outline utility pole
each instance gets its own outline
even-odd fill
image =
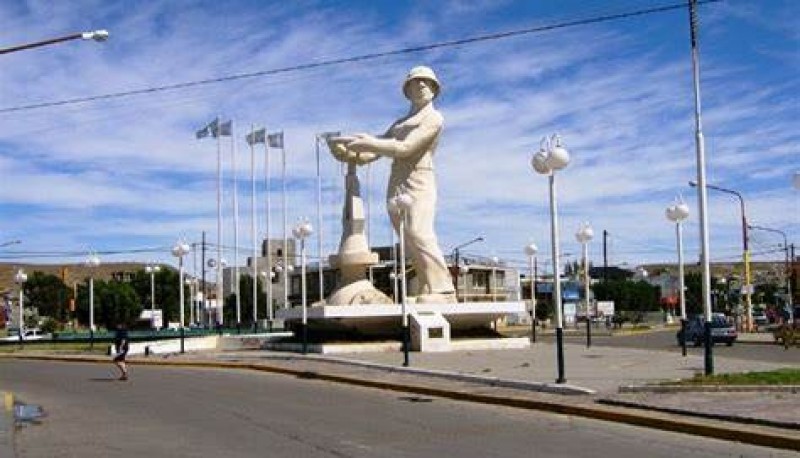
[[[204,230],[202,233],[201,262],[201,280],[202,302],[202,310],[205,311],[207,302],[206,277],[206,233]],[[202,322],[204,320],[198,320]]]
[[[603,283],[607,282],[608,259],[607,252],[607,247],[608,231],[604,229],[603,232],[603,260],[604,264],[603,273]]]

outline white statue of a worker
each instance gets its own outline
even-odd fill
[[[348,156],[358,164],[365,164],[384,156],[393,159],[390,178],[387,189],[387,201],[402,192],[410,195],[413,202],[408,210],[405,231],[406,247],[411,256],[418,280],[417,303],[441,303],[456,302],[453,281],[438,244],[434,228],[435,211],[437,195],[433,158],[443,126],[443,116],[434,108],[433,101],[440,92],[441,86],[433,70],[422,65],[411,69],[404,81],[402,89],[405,97],[412,103],[408,114],[393,123],[382,136],[374,136],[365,134],[329,139],[329,146],[335,155]],[[400,215],[390,211],[390,217],[395,230],[399,231]]]

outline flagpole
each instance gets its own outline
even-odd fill
[[[233,186],[234,235],[234,274],[232,291],[236,293],[236,309],[237,331],[241,331],[241,301],[239,271],[239,261],[238,257],[239,251],[239,230],[238,221],[239,217],[238,196],[238,180],[237,155],[235,137],[232,122],[231,124],[231,140],[232,162]]]
[[[288,225],[287,212],[286,177],[286,159],[285,148],[282,141],[281,143],[282,163],[282,174],[283,224],[283,280],[284,308],[288,308],[288,277],[289,269],[287,252],[288,250],[288,238],[287,229]]]
[[[319,299],[321,303],[324,299],[324,277],[322,265],[323,255],[323,235],[322,212],[322,204],[321,197],[322,193],[320,159],[319,135],[315,136],[317,179],[317,216],[318,238],[317,242],[318,264],[319,294]]]
[[[258,329],[257,313],[258,291],[258,270],[257,233],[256,210],[256,187],[255,168],[256,163],[254,142],[249,142],[251,157],[251,232],[253,253],[251,269],[252,287],[253,317],[253,329],[256,333]],[[255,127],[251,123],[251,139],[254,139],[255,133]]]
[[[266,208],[266,236],[267,244],[266,251],[268,272],[266,276],[267,288],[267,316],[271,326],[273,316],[272,279],[273,267],[272,263],[271,236],[271,184],[269,152],[269,147],[266,138],[266,129],[264,133],[265,165]]]
[[[216,136],[217,142],[217,206],[217,249],[216,272],[217,279],[216,284],[217,317],[216,318],[218,324],[222,325],[224,322],[224,315],[223,310],[224,306],[223,287],[222,262],[223,217],[222,210],[222,184],[223,180],[222,163],[222,154],[221,137],[218,131]],[[220,118],[218,116],[215,121],[219,125]]]

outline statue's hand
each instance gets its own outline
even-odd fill
[[[377,154],[368,152],[364,152],[360,153],[356,153],[354,161],[359,166],[368,164],[378,159],[379,157]]]
[[[374,137],[368,134],[361,133],[354,135],[354,139],[347,144],[347,149],[354,152],[359,153],[365,153],[369,152],[374,148],[373,143]]]
[[[343,162],[347,162],[349,156],[354,153],[348,151],[347,144],[352,141],[354,137],[331,137],[327,139],[327,143],[332,155],[338,160]]]

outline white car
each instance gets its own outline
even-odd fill
[[[43,334],[40,329],[36,328],[32,329],[27,329],[23,331],[23,341],[40,340],[44,339],[49,338],[49,335]],[[19,341],[19,336],[18,331],[13,335],[10,335],[7,337],[0,339],[0,340],[5,341]]]

